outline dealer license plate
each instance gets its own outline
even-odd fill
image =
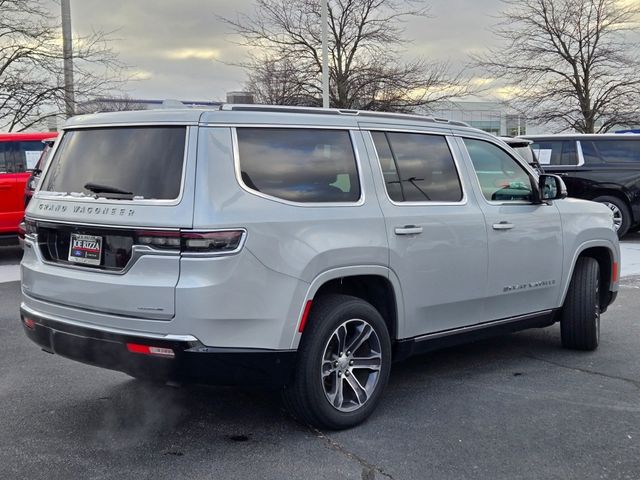
[[[102,248],[102,237],[90,235],[75,234],[71,234],[68,260],[71,262],[90,265],[100,265]]]

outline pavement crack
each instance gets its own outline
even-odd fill
[[[624,377],[613,375],[608,374],[596,371],[583,368],[569,366],[561,363],[546,359],[538,357],[534,355],[529,354],[525,354],[524,356],[538,361],[550,364],[566,369],[583,373],[626,382],[632,385],[638,389],[640,389],[640,382],[635,380]]]
[[[354,453],[349,451],[337,442],[318,429],[308,425],[308,427],[316,436],[325,441],[328,447],[329,448],[360,464],[363,468],[362,476],[363,480],[372,480],[376,477],[372,473],[376,472],[389,479],[393,480],[392,475],[388,473],[381,467],[371,463]]]

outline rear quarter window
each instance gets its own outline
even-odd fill
[[[349,132],[345,130],[333,130],[293,128],[237,128],[238,151],[241,180],[247,188],[269,196],[288,201],[303,203],[322,203],[357,202],[361,195],[356,159]]]
[[[640,167],[640,140],[614,140],[605,139],[599,140],[582,141],[581,144],[584,157],[586,163],[637,163]]]

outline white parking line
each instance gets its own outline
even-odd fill
[[[0,283],[4,283],[8,282],[19,281],[20,279],[20,264],[14,265],[0,265]]]

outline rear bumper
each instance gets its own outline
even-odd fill
[[[26,335],[45,351],[87,364],[123,372],[135,377],[161,380],[222,385],[244,385],[281,386],[289,383],[295,362],[296,351],[220,348],[203,346],[199,341],[165,340],[111,332],[67,324],[21,308],[21,319]],[[145,345],[173,350],[173,358],[131,352],[126,344]]]

